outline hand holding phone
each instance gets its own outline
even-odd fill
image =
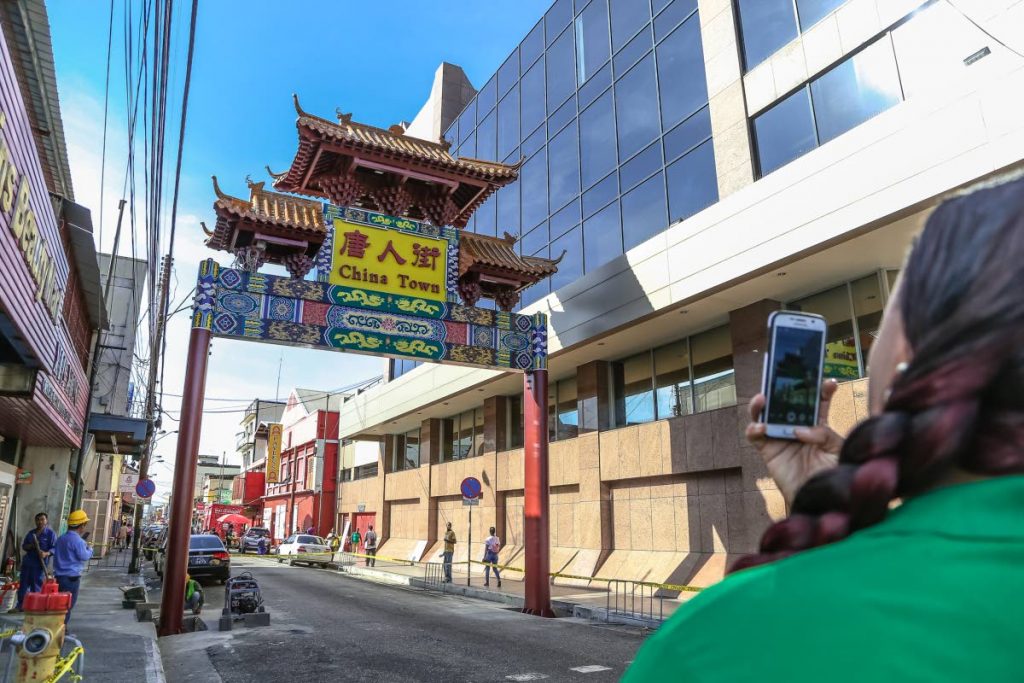
[[[806,313],[777,311],[770,316],[768,321],[769,349],[766,355],[762,386],[766,401],[760,420],[766,424],[766,436],[794,440],[796,427],[810,427],[817,423],[821,387],[824,365],[825,339],[827,324],[823,317]]]

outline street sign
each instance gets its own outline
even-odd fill
[[[469,499],[476,499],[481,497],[482,493],[482,486],[479,480],[474,477],[467,477],[461,482],[460,487],[461,492],[464,498]]]
[[[139,482],[139,475],[134,473],[120,474],[119,489],[119,493],[130,493],[134,492],[136,486]]]
[[[155,493],[156,487],[155,482],[150,479],[145,479],[138,481],[135,487],[135,491],[140,498],[150,498]]]
[[[463,498],[463,506],[478,506],[480,502],[480,498]]]
[[[280,423],[272,423],[268,425],[268,440],[265,470],[266,473],[265,478],[266,483],[280,483],[281,456],[283,432],[283,425]]]

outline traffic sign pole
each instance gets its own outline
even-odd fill
[[[473,508],[472,504],[469,508],[468,546],[467,549],[467,586],[471,586],[471,568],[472,546],[472,512]]]

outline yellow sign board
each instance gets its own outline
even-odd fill
[[[329,282],[335,285],[440,301],[444,301],[447,296],[446,272],[448,242],[444,240],[397,230],[374,227],[352,223],[336,218],[334,222],[334,242]]]
[[[265,483],[280,483],[281,456],[283,431],[283,425],[279,423],[272,423],[268,425],[268,436],[265,479]]]

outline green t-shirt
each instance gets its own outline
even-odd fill
[[[1008,476],[946,487],[908,501],[879,524],[838,543],[805,552],[779,562],[738,572],[684,604],[645,644],[622,680],[627,682],[666,681],[876,682],[883,681],[1024,681],[1024,476]]]

